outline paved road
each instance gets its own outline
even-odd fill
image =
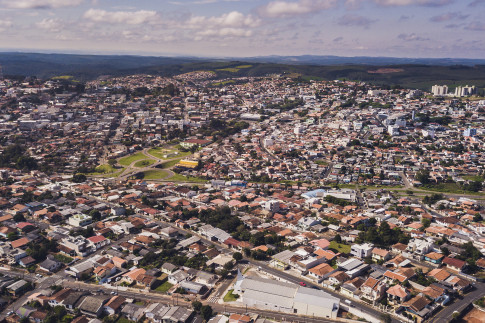
[[[463,295],[463,299],[458,299],[453,303],[445,307],[427,322],[434,323],[441,323],[450,321],[454,312],[456,311],[461,313],[468,305],[481,297],[485,296],[485,284],[476,282],[474,290],[473,290],[464,296]]]

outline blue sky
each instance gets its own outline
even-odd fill
[[[138,54],[237,57],[271,55],[316,55],[485,58],[485,0],[279,0],[273,1],[255,0],[31,0],[0,0],[0,50],[10,49],[32,51]]]

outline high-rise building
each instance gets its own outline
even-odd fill
[[[465,137],[471,137],[476,136],[477,132],[477,129],[473,128],[466,128],[468,129],[464,130],[463,135]]]
[[[454,96],[457,97],[462,97],[469,96],[475,94],[476,90],[476,88],[475,86],[471,86],[465,85],[467,86],[458,86],[455,90]]]
[[[444,96],[448,94],[448,86],[446,85],[434,85],[432,88],[432,92],[434,96]]]

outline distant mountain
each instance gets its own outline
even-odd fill
[[[355,57],[327,56],[305,55],[300,56],[265,56],[244,58],[243,60],[250,62],[275,63],[289,64],[316,65],[331,65],[354,64],[358,65],[362,64],[367,65],[384,65],[407,64],[432,65],[442,66],[461,65],[471,66],[478,65],[485,65],[485,59],[472,59],[450,58],[406,58],[384,57],[365,57],[367,56]]]
[[[135,74],[148,74],[164,76],[171,76],[194,71],[203,70],[214,72],[214,79],[249,76],[263,76],[271,74],[284,74],[298,81],[343,79],[368,82],[385,86],[399,85],[405,87],[429,90],[433,84],[446,84],[452,87],[459,85],[475,85],[480,88],[485,88],[485,60],[461,59],[421,59],[370,57],[307,56],[277,56],[253,57],[241,59],[229,58],[165,57],[121,55],[95,55],[16,53],[0,53],[0,62],[4,75],[35,76],[45,79],[56,76],[70,75],[79,80],[90,80],[102,76],[121,76]]]

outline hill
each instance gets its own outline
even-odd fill
[[[247,76],[263,76],[273,74],[285,74],[300,81],[317,80],[330,80],[341,79],[370,82],[378,85],[391,86],[399,85],[403,87],[424,89],[429,90],[433,84],[447,84],[452,88],[458,85],[475,85],[479,88],[485,88],[485,60],[482,65],[472,64],[481,62],[481,60],[457,60],[413,59],[417,62],[421,61],[431,63],[409,64],[410,59],[386,58],[347,58],[328,56],[273,57],[275,62],[270,61],[271,57],[251,58],[242,60],[197,58],[191,57],[156,57],[121,55],[80,55],[58,54],[16,53],[0,53],[0,64],[3,68],[4,75],[36,76],[44,79],[62,75],[71,75],[80,80],[91,80],[103,75],[120,76],[141,73],[165,76],[169,76],[201,70],[212,71],[217,79]],[[407,64],[378,64],[378,62],[405,61]],[[301,62],[334,62],[324,65],[315,63],[311,64],[301,64]],[[343,64],[342,61],[355,62],[373,62],[374,64],[359,63]],[[293,60],[293,64],[285,63],[289,60]],[[462,64],[450,64],[454,62]]]

